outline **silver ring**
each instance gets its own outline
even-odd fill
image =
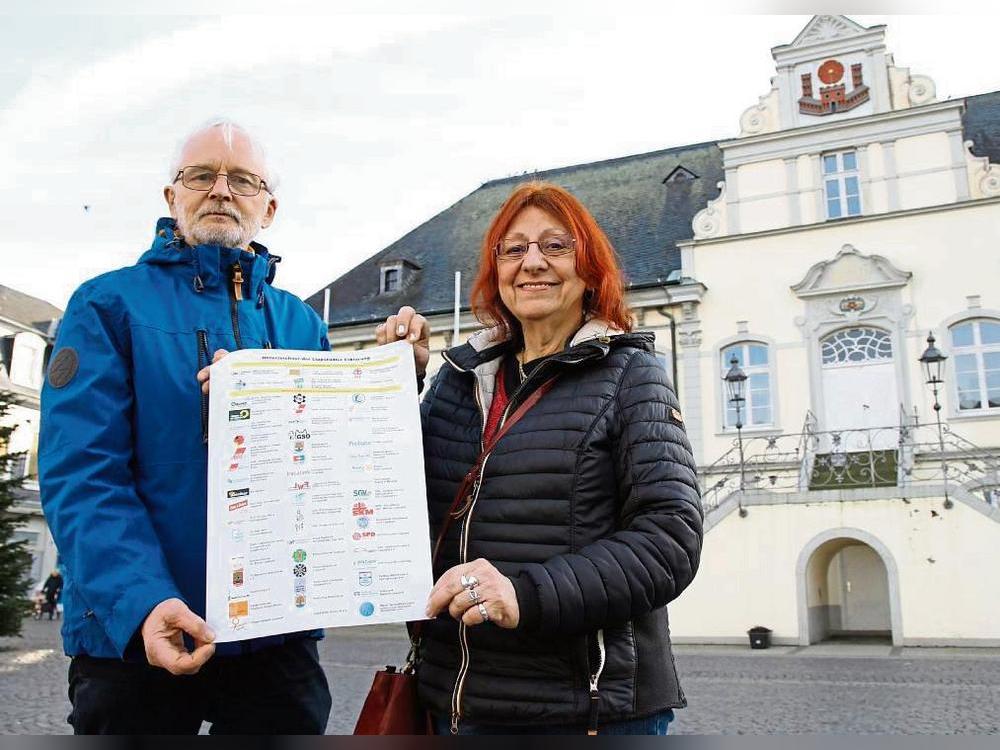
[[[474,603],[479,603],[480,596],[474,587],[467,589],[470,600]]]
[[[462,575],[460,579],[460,582],[463,588],[468,589],[473,588],[479,584],[478,579],[473,575],[468,576]]]
[[[490,622],[490,617],[484,603],[478,603],[478,610],[482,618],[484,623]]]

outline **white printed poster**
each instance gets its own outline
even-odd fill
[[[375,348],[345,353],[245,349],[230,354],[211,368],[209,431],[207,579],[207,621],[221,642],[320,628],[423,619],[432,580],[422,444],[414,363],[410,344],[399,342]]]

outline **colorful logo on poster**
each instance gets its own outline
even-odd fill
[[[357,524],[359,528],[364,529],[368,528],[370,521],[367,516],[361,516],[356,519]]]
[[[359,586],[364,587],[370,587],[373,583],[373,571],[358,571],[358,582]]]
[[[294,551],[292,555],[294,562],[299,563],[305,562],[307,558],[307,554],[305,550],[299,548]]]
[[[375,606],[373,603],[366,601],[361,604],[359,608],[359,613],[364,617],[369,617],[373,615],[375,611]]]
[[[236,409],[228,411],[229,422],[249,420],[250,418],[250,408],[242,408],[240,409]]]
[[[295,577],[300,578],[305,576],[307,571],[307,566],[301,563],[297,563],[293,568],[293,573]]]

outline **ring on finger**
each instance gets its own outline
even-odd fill
[[[478,579],[473,575],[465,576],[467,575],[461,575],[460,582],[463,588],[468,589],[473,588],[479,584]]]
[[[478,591],[474,588],[467,589],[470,600],[475,604],[479,602],[480,598]]]
[[[490,617],[485,605],[485,604],[481,602],[477,604],[479,613],[482,618],[484,624],[490,621]]]

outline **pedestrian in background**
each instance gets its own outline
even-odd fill
[[[54,569],[48,577],[42,587],[42,592],[44,596],[45,608],[49,616],[50,621],[58,614],[57,607],[60,601],[63,588],[63,578],[58,568]]]

